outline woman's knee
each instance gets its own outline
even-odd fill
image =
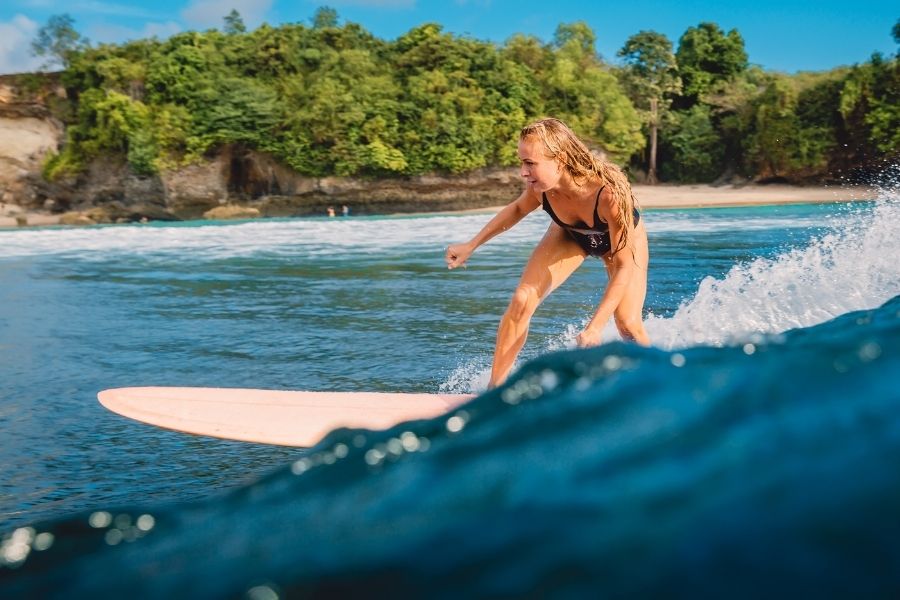
[[[507,311],[507,316],[515,320],[526,320],[531,318],[540,302],[540,298],[536,289],[530,286],[519,286],[515,290],[510,301]]]
[[[623,318],[616,316],[615,320],[618,332],[623,339],[643,343],[647,336],[643,324],[642,319],[638,317],[630,318]]]

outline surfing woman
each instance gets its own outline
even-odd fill
[[[527,126],[520,133],[518,151],[525,188],[518,198],[498,213],[469,242],[448,246],[446,260],[449,269],[462,266],[479,246],[512,227],[537,208],[542,207],[553,219],[547,231],[532,253],[499,325],[489,387],[494,387],[504,382],[526,340],[530,321],[540,302],[568,278],[589,256],[601,258],[607,269],[608,283],[598,307],[576,341],[582,348],[599,344],[603,327],[613,316],[620,336],[646,346],[650,342],[642,322],[642,310],[647,288],[648,246],[646,232],[626,177],[618,167],[594,156],[583,142],[561,121],[548,117]]]

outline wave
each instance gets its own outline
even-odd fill
[[[900,204],[897,193],[885,192],[872,211],[850,213],[843,216],[835,227],[802,248],[791,250],[774,258],[761,258],[735,266],[721,279],[709,277],[702,280],[695,295],[681,305],[673,316],[667,318],[649,317],[646,326],[655,344],[668,349],[704,344],[709,345],[740,344],[757,339],[760,335],[775,334],[794,328],[811,326],[851,311],[876,307],[900,292],[900,269],[896,257],[900,256]]]
[[[6,597],[127,595],[135,597],[229,597],[260,593],[294,596],[398,594],[437,597],[516,595],[781,596],[798,591],[828,597],[891,595],[900,583],[900,538],[895,509],[900,501],[900,399],[895,382],[900,365],[900,295],[877,309],[850,313],[817,326],[791,330],[748,347],[694,347],[674,352],[617,343],[597,348],[548,354],[526,365],[506,384],[442,418],[403,424],[384,433],[341,429],[282,469],[234,494],[183,507],[106,508],[9,532],[0,546],[0,594]]]

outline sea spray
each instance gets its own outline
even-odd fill
[[[805,247],[792,250],[774,258],[761,258],[735,266],[723,279],[705,278],[694,296],[682,304],[673,316],[666,318],[648,318],[647,327],[655,345],[665,348],[681,348],[701,344],[741,344],[752,336],[777,333],[793,328],[811,326],[848,312],[877,306],[900,292],[900,269],[896,260],[900,253],[900,202],[896,191],[885,190],[872,211],[848,211],[831,225],[831,231],[813,240]]]

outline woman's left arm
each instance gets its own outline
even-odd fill
[[[637,268],[634,258],[635,227],[632,220],[627,237],[627,242],[623,247],[621,239],[625,232],[619,222],[620,209],[613,196],[607,189],[602,193],[598,209],[600,215],[608,224],[613,253],[609,259],[612,263],[609,270],[611,275],[598,307],[582,333],[577,336],[577,344],[582,347],[599,345],[603,329],[623,299]]]

